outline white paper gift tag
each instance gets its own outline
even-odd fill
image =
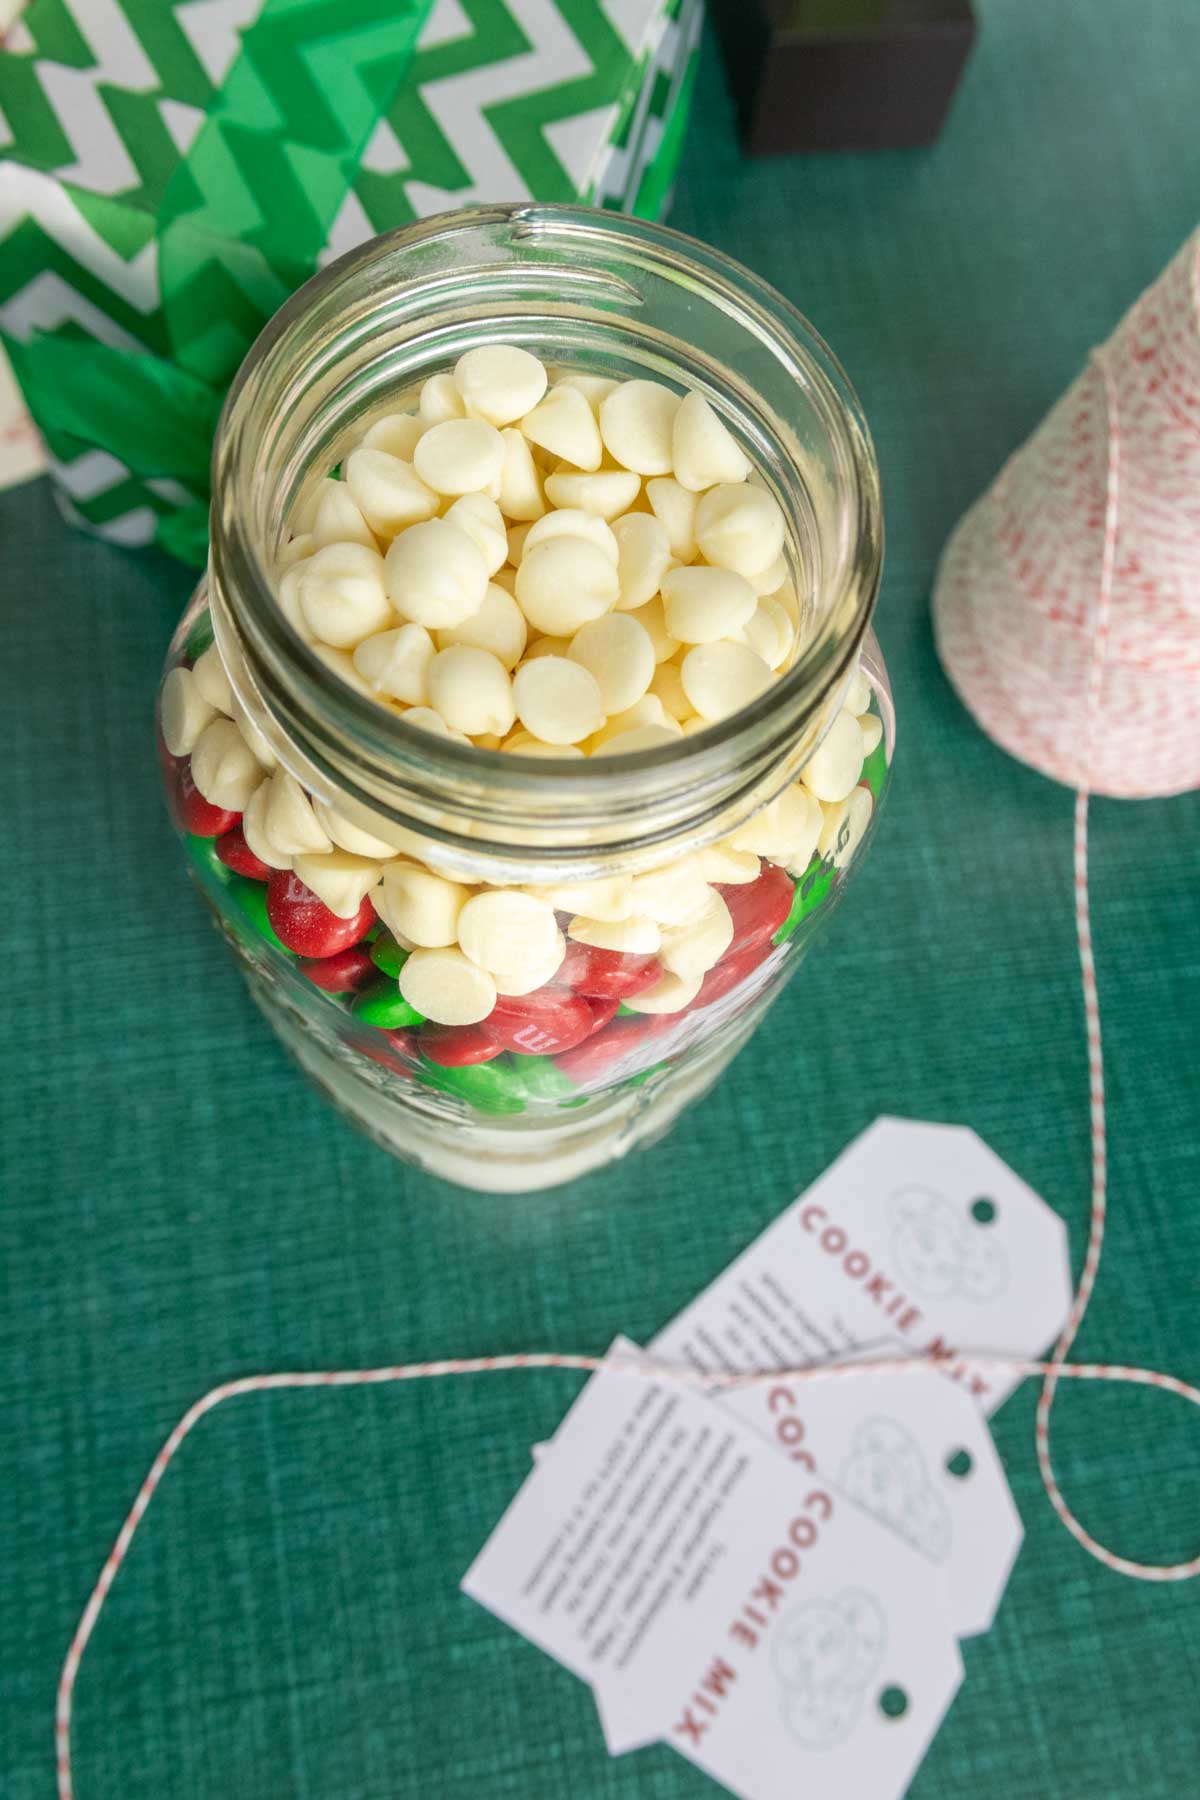
[[[671,1326],[672,1358],[711,1371],[793,1367],[845,1359],[847,1354],[898,1338],[908,1354],[934,1354],[988,1413],[995,1409],[1021,1378],[1000,1368],[969,1362],[965,1349],[1024,1358],[1037,1357],[1057,1337],[1068,1315],[1072,1297],[1066,1228],[1056,1214],[971,1130],[883,1117],[875,1122]]]
[[[937,1568],[823,1481],[794,1465],[704,1394],[681,1383],[606,1368],[589,1382],[464,1580],[463,1589],[593,1685],[618,1749],[665,1738],[739,1793],[790,1796],[808,1791],[892,1800],[903,1791],[962,1676]]]
[[[848,1498],[946,1572],[948,1617],[959,1638],[974,1635],[990,1627],[1022,1541],[1023,1528],[984,1415],[968,1393],[935,1370],[910,1369],[795,1381],[767,1381],[733,1389],[716,1397],[802,1468],[823,1471]],[[671,1363],[682,1361],[672,1325],[648,1349],[656,1361]],[[870,1357],[904,1354],[897,1339],[868,1352]]]

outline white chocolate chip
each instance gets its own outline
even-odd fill
[[[863,734],[864,759],[871,756],[882,740],[883,732],[882,720],[879,716],[868,712],[860,715],[857,722]]]
[[[653,647],[656,663],[663,663],[674,657],[681,647],[680,641],[671,634],[667,627],[662,598],[656,596],[641,607],[633,610],[625,615],[636,620],[648,634]]]
[[[427,706],[410,708],[402,716],[405,724],[426,732],[463,744],[470,744],[470,739],[466,734],[448,724],[436,710]]]
[[[406,618],[429,629],[441,629],[461,624],[481,607],[489,580],[485,560],[472,538],[446,519],[431,519],[408,528],[395,539],[387,553],[383,573],[386,590],[397,610]]]
[[[603,742],[594,744],[592,754],[599,757],[631,754],[672,744],[682,735],[680,729],[651,723],[606,737]]]
[[[300,567],[298,587],[299,606],[312,636],[336,648],[349,648],[392,622],[392,610],[384,584],[384,563],[377,550],[352,542],[326,546]]]
[[[543,742],[558,745],[575,744],[605,724],[605,714],[599,687],[593,675],[579,664],[563,657],[548,655],[524,663],[513,680],[513,693],[517,714],[526,730]]]
[[[684,690],[678,663],[670,659],[658,665],[650,685],[649,692],[660,700],[667,715],[680,723],[692,716],[693,710]]]
[[[537,406],[547,388],[547,374],[539,359],[523,348],[504,344],[480,346],[465,353],[455,365],[454,379],[469,414],[498,427],[510,425]]]
[[[641,479],[636,473],[622,470],[601,470],[594,473],[576,473],[559,471],[547,477],[544,485],[547,499],[556,507],[577,507],[610,521],[631,508],[640,493]]]
[[[232,691],[215,643],[211,644],[196,661],[192,670],[198,690],[209,705],[232,717]]]
[[[232,716],[242,735],[261,768],[269,772],[277,767],[278,759],[272,747],[255,720],[237,697],[231,696]]]
[[[479,419],[457,419],[435,425],[423,434],[414,451],[413,466],[420,479],[437,494],[455,496],[483,491],[500,482],[505,458],[504,442],[497,428]]]
[[[662,588],[665,624],[669,635],[687,644],[708,644],[732,636],[744,626],[754,614],[757,602],[750,584],[730,570],[699,566],[682,566],[671,570],[663,579]]]
[[[547,901],[517,889],[497,889],[474,895],[463,907],[458,920],[458,944],[472,962],[505,981],[522,980],[545,968],[555,953],[559,934],[554,908]]]
[[[374,691],[359,673],[349,652],[321,644],[312,644],[314,654],[337,678],[357,692],[370,699],[379,699]]]
[[[598,471],[602,458],[602,441],[595,415],[586,396],[575,387],[559,385],[551,389],[540,403],[521,421],[521,431],[526,440],[582,471]]]
[[[263,777],[263,772],[234,721],[216,717],[206,726],[197,740],[191,753],[191,778],[202,797],[215,807],[242,812]]]
[[[617,463],[644,476],[661,477],[672,473],[672,427],[680,406],[680,397],[661,383],[636,378],[622,383],[602,401],[599,414],[600,430],[605,447]]]
[[[602,551],[615,567],[619,561],[618,543],[612,529],[602,518],[579,509],[563,508],[548,512],[539,520],[530,525],[522,541],[519,561],[540,543],[557,536],[570,536],[586,540]]]
[[[651,987],[634,996],[627,997],[625,1004],[633,1011],[645,1014],[670,1014],[682,1011],[696,998],[703,981],[703,975],[682,978],[669,970]]]
[[[700,917],[708,906],[712,891],[703,876],[697,856],[688,856],[633,878],[633,900],[635,912],[655,920],[659,925],[676,926],[688,924]]]
[[[467,534],[479,549],[491,578],[506,562],[508,552],[507,534],[503,516],[496,502],[483,493],[470,493],[458,497],[445,512],[445,518]]]
[[[618,547],[619,596],[616,605],[618,611],[632,611],[645,604],[657,594],[664,576],[671,565],[672,557],[666,529],[652,513],[626,513],[614,521],[611,529]]]
[[[541,477],[535,464],[528,443],[517,428],[509,427],[502,431],[503,457],[498,498],[500,510],[511,521],[534,521],[547,511]]]
[[[316,547],[312,534],[310,532],[296,535],[290,538],[280,550],[277,560],[277,573],[282,574],[297,563],[312,555]]]
[[[365,828],[339,811],[314,797],[313,806],[318,823],[336,847],[377,862],[385,862],[396,856],[402,846],[401,839],[403,828],[391,826],[388,821],[366,813],[366,809],[358,808],[359,812],[370,818],[376,827],[374,831]]]
[[[556,388],[575,388],[585,396],[596,415],[603,401],[619,384],[615,379],[578,373],[568,373],[558,378],[555,384]]]
[[[800,781],[819,801],[833,803],[846,799],[859,780],[864,759],[862,732],[855,717],[843,711],[836,717],[818,746],[800,772]]]
[[[762,872],[759,857],[750,851],[735,847],[729,842],[721,842],[704,848],[699,854],[700,867],[705,880],[715,885],[742,885],[756,880]]]
[[[494,733],[501,737],[512,727],[515,717],[512,683],[505,665],[488,651],[466,644],[455,644],[438,652],[428,669],[429,702],[451,727],[472,736],[481,733]]]
[[[270,797],[271,782],[265,780],[256,788],[244,810],[241,823],[244,839],[251,852],[270,868],[291,870],[293,858],[274,844],[266,825],[266,815]]]
[[[632,879],[627,875],[616,875],[593,880],[564,883],[532,890],[557,911],[573,915],[580,914],[595,920],[617,921],[630,917],[634,911]]]
[[[856,668],[841,702],[843,709],[858,716],[869,711],[872,695],[872,690],[869,681],[860,668]]]
[[[749,578],[768,568],[781,553],[784,540],[784,519],[778,504],[767,491],[748,483],[719,485],[707,491],[697,502],[695,517],[696,544],[710,564],[731,569]]]
[[[379,863],[335,848],[326,854],[305,854],[296,856],[293,865],[295,874],[335,916],[344,919],[353,919],[367,895],[380,879],[381,869]]]
[[[409,955],[400,971],[398,984],[402,996],[420,1013],[435,1023],[458,1026],[476,1023],[487,1017],[495,1007],[497,990],[492,978],[454,947],[441,948],[418,948]]]
[[[411,464],[379,448],[364,446],[352,451],[345,464],[345,483],[336,485],[348,489],[364,519],[381,537],[390,538],[410,525],[432,518],[438,510],[438,496],[419,476]]]
[[[217,708],[205,698],[194,671],[180,665],[172,669],[163,683],[160,702],[160,714],[163,739],[172,756],[181,757],[190,754],[202,732],[218,715]]]
[[[660,957],[666,969],[685,981],[705,974],[720,961],[732,942],[734,931],[733,919],[721,895],[710,889],[708,902],[702,912],[689,922],[663,931]]]
[[[684,563],[690,562],[697,553],[695,530],[697,496],[670,476],[647,481],[646,494],[654,514],[666,531],[671,555]]]
[[[411,464],[414,449],[422,434],[428,427],[428,421],[409,413],[391,413],[378,418],[365,434],[360,447],[380,450]]]
[[[763,570],[747,577],[756,595],[762,597],[775,594],[787,580],[788,570],[786,559],[781,553]]]
[[[783,606],[771,596],[758,601],[755,611],[736,635],[734,640],[743,643],[756,651],[774,672],[782,665],[790,651],[794,635],[790,618]]]
[[[569,637],[550,634],[538,637],[530,642],[522,660],[526,663],[548,656],[566,657],[569,651],[571,641]]]
[[[561,965],[566,953],[566,939],[560,931],[556,931],[553,949],[542,964],[528,965],[522,973],[506,973],[493,976],[497,993],[506,996],[519,996],[535,991],[551,981]]]
[[[583,759],[584,751],[575,745],[556,745],[534,738],[529,732],[520,732],[508,738],[501,748],[507,753],[542,759]]]
[[[415,706],[428,703],[428,668],[435,654],[435,643],[424,627],[409,623],[371,636],[358,644],[353,654],[354,667],[373,692]]]
[[[678,727],[667,712],[659,698],[651,693],[647,693],[623,712],[611,715],[598,730],[593,739],[591,748],[595,750],[617,736],[645,726],[655,726],[669,731],[674,726],[675,735],[680,735]]]
[[[851,861],[870,823],[874,808],[873,798],[867,788],[856,786],[845,800],[831,804],[821,804],[824,824],[816,847],[822,858],[831,858],[834,867],[843,870]]]
[[[483,603],[478,611],[460,625],[440,630],[437,634],[438,649],[445,649],[452,645],[467,645],[492,653],[509,672],[515,668],[524,653],[527,640],[526,620],[514,597],[494,581],[488,583]]]
[[[787,864],[802,854],[806,863],[817,840],[822,822],[819,806],[803,786],[795,782],[730,834],[727,842],[732,848]]]
[[[271,777],[263,822],[267,836],[280,852],[291,857],[307,853],[324,853],[332,850],[333,844],[318,822],[311,800],[299,783],[286,769],[280,768]]]
[[[630,916],[619,921],[599,920],[580,915],[575,917],[569,924],[567,934],[570,939],[592,947],[616,951],[624,954],[643,955],[656,955],[661,943],[661,930],[656,922],[643,916]]]
[[[327,480],[323,486],[315,514],[311,536],[316,549],[345,542],[356,542],[374,550],[377,546],[375,535],[345,481]]]
[[[608,612],[618,596],[617,568],[601,549],[585,539],[562,535],[546,540],[525,552],[517,576],[516,597],[529,623],[541,633],[571,636],[581,625]]]
[[[572,640],[568,656],[585,668],[595,677],[606,714],[620,713],[631,706],[646,692],[654,675],[656,665],[654,648],[644,627],[630,614],[612,613],[583,625]]]
[[[697,391],[685,396],[675,415],[672,432],[672,458],[674,475],[681,485],[692,492],[700,492],[719,483],[741,483],[749,475],[751,465],[732,435],[705,398]]]
[[[681,663],[681,678],[685,693],[698,714],[711,723],[730,715],[752,702],[771,684],[771,673],[764,660],[748,647],[726,641],[698,646],[690,650]]]
[[[418,408],[420,417],[428,426],[465,416],[465,405],[452,375],[445,372],[427,379],[421,388]]]
[[[414,863],[394,862],[383,869],[383,894],[388,918],[412,943],[429,948],[444,947],[456,943],[460,914],[469,897],[469,889]]]
[[[311,562],[311,557],[294,564],[279,576],[277,598],[280,609],[290,626],[308,644],[314,643],[314,634],[301,608],[299,584]]]

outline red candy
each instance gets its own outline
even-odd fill
[[[770,939],[788,918],[794,895],[794,884],[783,869],[768,864],[754,882],[737,885],[719,885],[718,889],[733,919],[734,935],[724,961],[737,958],[744,952]]]
[[[239,811],[220,808],[210,804],[200,793],[192,778],[189,758],[180,768],[177,787],[178,810],[184,829],[193,835],[211,838],[220,836],[232,830],[240,821],[242,815]]]
[[[738,986],[774,951],[775,947],[769,936],[736,953],[729,952],[718,965],[707,973],[697,995],[688,1010],[698,1010],[713,1003]]]
[[[611,999],[590,998],[587,1002],[592,1014],[592,1025],[588,1036],[594,1036],[604,1029],[616,1015],[621,1002],[615,998]]]
[[[486,1034],[483,1026],[479,1024],[457,1027],[428,1024],[421,1031],[417,1040],[420,1052],[431,1062],[447,1068],[467,1067],[489,1061],[502,1054],[504,1046]]]
[[[250,848],[245,839],[243,829],[239,823],[219,838],[216,844],[216,854],[224,864],[238,874],[262,882],[268,882],[273,871]]]
[[[547,987],[523,996],[502,996],[480,1028],[499,1048],[527,1055],[554,1055],[582,1043],[596,1027],[595,1013],[587,999],[558,987]]]
[[[411,1072],[411,1064],[417,1057],[415,1033],[402,1029],[375,1029],[367,1040],[355,1044],[361,1054],[380,1065],[396,1073],[407,1074]]]
[[[325,958],[300,964],[301,971],[308,980],[325,992],[342,993],[355,991],[377,976],[378,972],[367,951],[358,947],[352,947]],[[218,844],[218,855],[222,847]]]
[[[582,1086],[610,1073],[614,1065],[626,1058],[654,1032],[640,1020],[621,1019],[556,1059],[556,1067],[573,1082]]]
[[[272,927],[285,946],[300,955],[311,958],[329,958],[359,943],[374,923],[376,915],[370,899],[365,897],[353,918],[344,919],[335,914],[291,871],[272,871],[267,890],[267,916]]]
[[[592,947],[571,940],[568,944],[565,958],[554,978],[555,985],[569,988],[576,994],[592,998],[622,1000],[642,992],[654,985],[661,977],[662,967],[654,955],[634,955]]]

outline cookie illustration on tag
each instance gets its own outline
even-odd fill
[[[988,1237],[987,1221],[976,1216],[970,1207],[962,1207],[932,1189],[909,1185],[890,1194],[887,1204],[892,1253],[899,1270],[914,1292],[932,1299],[963,1298],[983,1303],[997,1298],[1008,1285],[1009,1269],[1003,1249]]]
[[[865,1590],[849,1589],[831,1597],[811,1600],[793,1609],[779,1624],[773,1652],[773,1665],[782,1688],[782,1712],[789,1729],[798,1742],[810,1748],[828,1748],[843,1740],[853,1727],[868,1686],[881,1661],[887,1636],[884,1614],[877,1601]]]
[[[927,1465],[913,1436],[896,1420],[874,1416],[861,1422],[852,1438],[850,1452],[838,1472],[838,1482],[850,1499],[894,1530],[933,1561],[940,1562],[948,1555],[953,1535],[949,1511],[933,1485]]]

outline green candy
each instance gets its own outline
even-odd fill
[[[216,852],[216,840],[191,834],[185,834],[187,852],[197,870],[203,875],[215,880],[222,888],[229,888],[237,877],[221,860]]]
[[[621,1083],[622,1087],[630,1088],[642,1085],[659,1072],[667,1069],[668,1064],[665,1060],[628,1078]]]
[[[227,892],[241,914],[257,935],[290,959],[295,959],[295,953],[288,949],[277,936],[267,914],[267,895],[265,885],[242,876],[235,876],[228,883]]]
[[[408,954],[387,934],[380,934],[371,945],[370,956],[375,965],[386,975],[395,980],[407,959]]]
[[[210,647],[214,640],[214,634],[210,616],[206,609],[189,633],[185,641],[184,652],[187,658],[194,661]]]
[[[400,1029],[419,1026],[424,1022],[424,1017],[404,999],[394,980],[385,979],[372,985],[354,999],[352,1009],[354,1016],[363,1022],[384,1029]]]
[[[824,901],[832,888],[836,872],[831,862],[826,863],[814,855],[805,873],[795,884],[792,904],[787,918],[773,935],[772,942],[779,946],[792,935],[803,920],[812,914]]]
[[[498,1058],[496,1063],[487,1065],[503,1075],[511,1090],[528,1101],[557,1102],[566,1097],[574,1098],[576,1091],[574,1085],[557,1067],[552,1058],[544,1056],[522,1056]]]
[[[479,1111],[497,1115],[515,1114],[524,1111],[525,1102],[512,1089],[511,1083],[493,1062],[456,1068],[445,1068],[423,1059],[415,1072],[416,1078],[425,1085],[462,1099]]]

